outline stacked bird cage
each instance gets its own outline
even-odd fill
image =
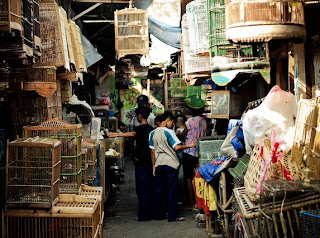
[[[61,194],[58,202],[55,204],[50,212],[43,210],[9,210],[3,213],[3,234],[5,234],[7,238],[28,237],[48,237],[63,238],[67,237],[74,238],[78,237],[85,238],[95,238],[99,237],[101,228],[99,223],[100,219],[99,212],[99,201],[95,199],[88,199],[79,195],[67,194]]]
[[[185,98],[186,96],[187,86],[183,78],[178,78],[180,77],[173,76],[171,79],[170,85],[171,89],[171,97],[174,98]]]
[[[40,20],[40,32],[42,43],[42,53],[41,57],[37,63],[40,65],[47,65],[59,67],[60,66],[64,66],[68,57],[65,53],[63,41],[64,34],[61,32],[65,30],[62,29],[59,11],[59,6],[54,2],[40,2],[39,4],[40,12],[39,16]]]
[[[60,190],[59,188],[60,193],[77,193],[80,186],[81,180],[81,146],[82,126],[79,124],[75,125],[63,122],[55,119],[51,119],[44,122],[37,126],[28,126],[23,128],[25,137],[33,137],[38,136],[44,138],[60,139],[62,145],[61,160]]]
[[[207,54],[208,52],[209,46],[208,31],[207,22],[208,24],[207,17],[207,11],[206,0],[196,0],[187,4],[186,8],[187,16],[189,26],[190,42],[190,54],[193,55],[200,55]]]
[[[225,139],[225,136],[216,136],[214,137],[202,137],[198,138],[199,152],[199,165],[201,166],[215,159],[220,157],[221,154],[220,151],[221,146]]]
[[[138,54],[143,55],[148,55],[149,51],[149,45],[148,24],[147,11],[134,8],[130,7],[122,10],[117,10],[114,12],[115,26],[115,43],[116,55],[118,59],[126,55]]]
[[[39,0],[33,0],[33,11],[34,17],[33,22],[33,26],[34,44],[34,48],[38,50],[40,53],[41,45],[40,26],[40,14],[39,16],[40,11],[39,4]]]
[[[184,62],[183,66],[183,73],[186,74],[201,72],[206,71],[210,71],[210,60],[209,56],[199,56],[191,55],[190,50],[190,41],[189,26],[187,14],[184,14],[182,18],[181,27],[182,25],[182,40],[181,38],[182,43],[181,43],[183,51]]]
[[[74,21],[70,20],[69,22],[69,26],[71,38],[72,45],[74,46],[73,49],[73,51],[75,59],[76,68],[77,72],[86,72],[87,70],[85,61],[84,56],[82,43],[81,38],[81,31],[79,27]]]
[[[83,184],[87,184],[87,174],[88,170],[87,155],[87,149],[83,148],[81,150],[81,173],[82,177],[81,181]]]
[[[13,142],[7,143],[7,166],[6,201],[7,207],[25,207],[46,208],[50,208],[59,200],[59,185],[61,161],[61,142],[58,140],[34,138],[30,138],[26,139],[19,139]]]
[[[96,151],[97,152],[96,146],[97,145],[86,142],[83,142],[81,147],[87,149],[87,182],[89,185],[93,185],[95,177],[96,177],[96,173],[97,155]]]
[[[240,96],[229,91],[225,91],[214,90],[211,94],[211,117],[214,118],[226,119],[233,118],[240,118],[242,113],[241,108],[241,98]]]
[[[21,18],[22,10],[22,1],[10,0],[3,0],[5,1],[1,1],[0,8],[0,30],[3,31],[7,31],[11,32],[13,30],[17,30],[21,31],[22,29],[22,16]]]

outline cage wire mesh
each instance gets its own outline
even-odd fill
[[[187,88],[187,86],[183,78],[172,77],[170,82],[171,92],[171,97],[174,98],[185,98],[187,93],[186,94]]]
[[[21,139],[8,144],[7,167],[7,206],[20,206],[45,207],[50,208],[58,197],[59,193],[60,167],[61,165],[61,143],[57,140],[43,139],[45,140],[36,139],[32,140],[28,139]]]
[[[224,142],[225,136],[217,136],[215,137],[208,137],[200,138],[198,139],[199,151],[199,164],[200,166],[212,161],[213,160],[219,157],[220,157],[220,149],[223,142]]]
[[[302,232],[301,237],[308,238],[316,238],[320,237],[320,210],[313,210],[311,211],[301,211],[300,214],[300,219],[302,228]]]

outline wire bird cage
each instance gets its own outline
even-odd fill
[[[171,97],[174,98],[185,98],[186,96],[187,90],[187,86],[183,78],[173,77],[172,76],[170,84],[171,88]]]
[[[187,88],[186,104],[190,107],[196,109],[198,109],[204,107],[206,102],[207,91],[205,87],[201,85],[199,86],[188,85]]]
[[[149,51],[149,45],[148,24],[147,11],[134,8],[130,7],[122,10],[117,10],[114,12],[115,26],[115,44],[116,54],[118,59],[126,55],[139,54],[144,55],[148,55]]]
[[[25,237],[23,238],[32,237],[38,237],[63,238],[67,237],[72,238],[98,238],[100,231],[99,203],[96,199],[89,199],[76,195],[67,194],[69,195],[67,197],[64,193],[53,207],[52,211],[36,210],[9,210],[3,213],[4,219],[3,218],[4,230],[7,238]]]
[[[240,96],[229,91],[224,91],[216,90],[211,92],[211,117],[214,118],[222,118],[226,119],[233,118],[240,118],[242,113],[241,108],[241,98]]]
[[[186,8],[187,16],[189,27],[189,36],[190,50],[190,54],[194,55],[205,54],[203,53],[208,53],[209,46],[208,31],[207,8],[206,4],[206,0],[196,0],[187,4]]]
[[[300,219],[301,223],[302,231],[301,237],[306,238],[319,238],[320,236],[320,210],[312,210],[310,211],[301,211],[300,214]]]
[[[6,203],[8,207],[25,207],[50,208],[58,201],[59,195],[59,184],[61,160],[61,143],[59,140],[32,138],[20,139],[7,144],[7,169],[6,198]]]
[[[60,66],[64,66],[67,59],[68,55],[65,55],[63,40],[63,33],[64,29],[62,29],[58,5],[54,2],[40,2],[39,4],[40,14],[39,12],[40,29],[40,33],[42,44],[42,53],[41,57],[38,62],[39,65],[47,65],[59,67]]]
[[[226,137],[227,136],[216,136],[214,137],[202,137],[198,138],[199,152],[199,165],[201,166],[219,157],[220,157],[220,150],[221,146],[224,141]]]
[[[39,136],[40,138],[44,138],[59,139],[62,145],[61,154],[61,165],[60,186],[59,193],[77,193],[81,182],[81,148],[82,126],[79,124],[75,125],[54,119],[52,119],[44,122],[37,126],[28,126],[23,128],[23,132],[25,137],[32,137]]]
[[[184,61],[183,70],[185,71],[182,73],[187,74],[199,72],[208,71],[210,70],[210,60],[209,56],[199,56],[191,55],[190,48],[190,41],[189,26],[187,14],[184,14],[182,18],[181,27],[182,25],[182,37],[181,42],[182,40],[182,45]]]

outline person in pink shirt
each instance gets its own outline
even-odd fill
[[[198,144],[197,146],[190,148],[184,150],[183,161],[184,167],[184,175],[186,180],[188,195],[189,204],[192,208],[195,201],[192,184],[192,181],[194,177],[194,170],[197,166],[199,162],[198,157]],[[187,120],[186,124],[188,131],[186,138],[186,144],[197,141],[197,138],[206,136],[207,125],[205,120],[202,116],[203,112],[203,108],[201,109],[191,109],[192,117]]]

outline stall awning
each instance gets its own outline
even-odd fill
[[[229,83],[234,79],[235,79],[238,74],[242,73],[246,73],[250,74],[255,73],[260,73],[261,75],[268,84],[270,84],[270,69],[257,69],[249,70],[246,69],[242,70],[230,70],[218,72],[213,72],[211,75],[212,81],[218,85],[221,86],[225,86]]]

